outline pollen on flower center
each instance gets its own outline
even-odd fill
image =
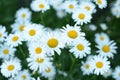
[[[78,15],[78,18],[83,20],[85,18],[85,14],[82,13]]]
[[[40,4],[39,7],[39,8],[43,9],[45,7],[44,4]]]
[[[85,9],[89,11],[90,9],[90,7],[89,6],[85,6]]]
[[[100,40],[102,40],[103,42],[104,38],[103,36],[102,36],[100,36]]]
[[[97,68],[102,68],[103,67],[103,63],[101,62],[97,62],[96,65]]]
[[[20,25],[19,30],[22,31],[24,30],[24,25]]]
[[[9,50],[8,49],[4,49],[3,52],[3,53],[7,55],[8,53],[9,55]]]
[[[42,58],[37,58],[36,62],[41,63],[45,60]]]
[[[75,30],[71,30],[68,32],[68,36],[71,38],[75,39],[78,35],[78,34]]]
[[[19,38],[18,36],[14,36],[12,39],[12,41],[16,42]]]
[[[77,47],[78,50],[83,51],[84,49],[84,45],[82,44],[78,44]]]
[[[22,78],[25,80],[27,78],[26,75],[22,75]]]
[[[36,33],[37,32],[33,29],[32,28],[29,32],[30,37],[31,36],[34,36]]]
[[[10,71],[14,70],[15,66],[14,68],[14,65],[10,65],[6,68]]]
[[[2,33],[0,33],[0,37],[2,37]]]
[[[55,48],[58,44],[58,40],[54,38],[50,38],[52,39],[49,39],[47,43],[50,48]]]
[[[71,9],[75,8],[74,7],[74,5],[70,4],[69,7]]]
[[[26,16],[26,14],[24,13],[20,16],[23,18],[27,17]]]
[[[89,67],[89,64],[86,64],[85,67],[87,69],[89,69],[90,65]]]
[[[42,52],[42,48],[38,47],[35,49],[36,53],[36,54],[40,54]]]
[[[103,51],[107,53],[108,52],[110,51],[110,47],[108,45],[104,45],[102,48]]]
[[[47,73],[48,73],[52,70],[49,68],[45,70]]]
[[[97,0],[98,4],[102,4],[102,1],[101,0]]]

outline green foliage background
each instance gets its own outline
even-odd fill
[[[110,36],[111,40],[115,40],[115,43],[116,41],[118,47],[117,52],[117,53],[114,57],[114,59],[111,59],[111,66],[113,70],[116,66],[120,65],[120,18],[118,19],[113,16],[112,15],[110,11],[110,6],[113,1],[116,1],[114,0],[107,0],[108,2],[108,7],[105,9],[101,10],[97,8],[97,13],[94,14],[91,23],[96,24],[98,28],[97,30],[93,32],[94,31],[89,31],[87,26],[85,25],[81,26],[82,30],[82,31],[86,33],[86,38],[91,42],[92,54],[96,54],[95,50],[97,50],[95,47],[94,34],[98,32],[104,32],[108,34]],[[101,76],[92,75],[88,76],[83,76],[81,70],[80,72],[81,60],[85,61],[85,59],[75,59],[75,58],[71,53],[70,55],[68,49],[64,49],[63,51],[62,49],[62,53],[59,57],[57,54],[54,56],[54,64],[56,68],[67,72],[69,75],[68,77],[64,77],[56,74],[55,80],[113,80],[112,77],[110,77],[106,79]],[[2,25],[6,26],[7,30],[10,34],[11,30],[11,29],[10,25],[14,23],[15,18],[15,14],[18,9],[22,7],[28,7],[29,9],[31,0],[0,0],[0,25]],[[54,10],[52,9],[47,11],[43,14],[44,13],[38,13],[32,12],[32,22],[36,23],[40,23],[47,27],[49,27],[53,29],[57,28],[61,28],[61,27],[66,25],[67,24],[74,25],[74,23],[72,19],[71,20],[71,15],[67,15],[67,16],[61,19],[58,19]],[[24,60],[22,55],[20,55],[20,48],[22,48],[25,52],[23,53],[28,53],[27,47],[23,44],[22,43],[21,47],[17,47],[18,49],[16,56],[22,60],[22,66],[24,66],[24,69],[27,69],[27,63],[25,59],[26,58],[28,57],[28,54],[25,54],[25,56]],[[104,31],[102,31],[102,30],[99,26],[100,23],[106,23],[108,27],[108,30]],[[7,79],[3,77],[1,73],[0,74],[0,80],[7,80]],[[106,19],[106,17],[111,17],[111,21],[107,22]],[[37,77],[38,74],[35,74],[34,77]],[[2,62],[0,59],[0,64],[1,66]],[[44,79],[42,78],[42,80],[46,80]]]

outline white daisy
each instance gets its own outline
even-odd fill
[[[31,70],[33,70],[33,72],[38,71],[40,73],[41,73],[47,69],[51,64],[51,63],[48,58],[44,56],[45,57],[37,57],[29,56],[31,57],[27,58],[28,65]]]
[[[76,23],[77,24],[83,25],[84,22],[86,24],[91,21],[92,15],[91,17],[91,13],[88,13],[85,9],[81,9],[79,10],[75,10],[72,15],[72,18]]]
[[[29,9],[27,8],[21,8],[18,10],[17,11],[15,15],[15,18],[19,21],[27,21],[25,20],[30,21],[31,19],[31,13]]]
[[[6,28],[4,26],[0,25],[0,42],[3,42],[7,36]]]
[[[114,54],[118,51],[116,51],[117,47],[115,42],[114,41],[110,41],[105,43],[100,43],[100,44],[96,46],[99,50],[96,52],[98,52],[100,56],[108,57],[111,58],[112,56],[112,59],[114,55],[112,54]]]
[[[93,24],[89,24],[88,26],[90,30],[95,31],[96,31],[97,27],[97,26]]]
[[[5,44],[4,44],[0,46],[0,58],[5,59],[7,59],[11,57],[12,56],[14,56],[14,54],[16,50],[16,49]]]
[[[106,78],[112,75],[112,70],[110,68],[108,71],[103,73],[103,77]]]
[[[15,33],[13,34],[9,34],[9,35],[6,39],[6,43],[8,46],[15,47],[19,45],[20,44],[22,44],[21,40],[22,42],[23,40],[22,35],[19,33]]]
[[[31,79],[34,80],[41,80],[40,77],[37,77],[37,79],[33,78]]]
[[[110,61],[107,61],[109,60],[105,57],[99,56],[95,56],[90,60],[90,64],[91,68],[92,69],[94,74],[99,75],[99,74],[103,75],[105,71],[106,73],[110,68]]]
[[[94,0],[94,1],[98,6],[100,9],[106,8],[107,6],[107,0]]]
[[[83,75],[90,75],[93,71],[91,68],[89,61],[85,61],[87,62],[82,62],[81,71],[82,69]]]
[[[111,9],[111,11],[114,17],[115,16],[116,18],[120,18],[120,7],[116,6],[113,6]]]
[[[108,27],[105,23],[101,23],[100,26],[102,29],[103,30],[107,30],[108,28]]]
[[[64,26],[62,30],[61,28],[62,33],[62,37],[63,35],[65,42],[66,40],[67,45],[71,46],[73,42],[79,39],[84,39],[85,33],[81,32],[80,26],[75,26],[77,25],[73,26],[70,26],[68,23],[65,28]]]
[[[81,39],[79,40],[78,40],[74,42],[74,46],[72,47],[71,48],[69,51],[74,54],[75,57],[78,58],[82,58],[86,56],[88,54],[90,54],[91,50],[90,46],[89,48],[90,44],[87,40],[83,39],[85,40]]]
[[[24,71],[20,71],[15,77],[14,80],[31,80],[32,78],[28,70],[22,70]]]
[[[63,10],[58,10],[57,9],[56,14],[58,18],[62,18],[66,16],[67,15],[65,11]]]
[[[116,80],[120,80],[120,66],[117,66],[112,74],[112,77]]]
[[[104,42],[109,42],[110,41],[109,36],[105,33],[101,32],[103,33],[96,33],[95,36],[95,41],[97,44],[106,43]]]
[[[33,0],[30,6],[31,6],[31,9],[36,12],[38,12],[42,11],[43,12],[49,9],[50,7],[47,1],[45,0]]]
[[[2,75],[8,78],[9,77],[13,77],[17,74],[19,74],[17,73],[21,70],[21,66],[20,61],[16,58],[10,58],[9,60],[5,60],[0,67],[1,67],[1,71]]]

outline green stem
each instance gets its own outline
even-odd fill
[[[42,12],[40,18],[41,18],[41,22],[45,27],[44,17],[43,19],[43,14]]]
[[[20,45],[18,45],[19,49],[22,54],[24,59],[25,59],[25,55]]]

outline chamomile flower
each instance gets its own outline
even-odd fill
[[[27,21],[25,20],[30,21],[31,19],[31,13],[29,9],[27,8],[21,8],[16,12],[15,16],[16,20],[21,21]]]
[[[32,78],[28,70],[25,70],[21,71],[16,75],[14,79],[17,80],[31,80]]]
[[[45,35],[48,35],[43,38],[44,41],[43,41],[45,45],[47,51],[47,55],[54,55],[54,51],[55,52],[59,55],[61,54],[61,50],[59,49],[64,48],[65,43],[64,42],[63,38],[61,37],[59,36],[61,36],[61,32],[59,31],[55,31],[53,32],[49,32]]]
[[[116,6],[115,6],[111,8],[111,11],[114,17],[115,16],[116,18],[120,18],[120,7]]]
[[[90,44],[87,40],[83,39],[79,39],[81,40],[78,40],[74,42],[74,45],[75,46],[71,47],[70,52],[73,53],[76,58],[82,58],[86,56],[88,54],[90,54],[91,50],[90,46],[89,48]]]
[[[106,8],[107,6],[107,0],[94,0],[94,1],[98,6],[100,9]]]
[[[91,74],[93,70],[91,68],[89,61],[85,61],[87,62],[82,62],[81,71],[82,69],[83,75],[90,75]]]
[[[40,38],[42,34],[42,30],[41,25],[37,24],[28,24],[27,27],[26,26],[23,33],[24,35],[24,39],[27,41],[32,41],[32,42],[37,40],[40,39]]]
[[[5,39],[7,35],[6,28],[4,26],[0,25],[0,42],[3,42]]]
[[[63,4],[64,10],[69,13],[72,13],[78,6],[77,1],[73,0],[74,1],[70,0],[72,1],[68,0],[70,1],[65,1]]]
[[[103,77],[106,78],[112,75],[112,69],[110,69],[106,72],[104,72]]]
[[[54,77],[56,72],[55,73],[55,69],[53,65],[50,65],[43,73],[42,71],[42,76],[44,76],[46,78],[51,78],[52,77],[53,78]]]
[[[58,18],[62,18],[66,16],[67,15],[65,11],[63,10],[58,10],[57,9],[56,14]]]
[[[110,41],[109,36],[105,33],[101,32],[103,33],[96,33],[95,36],[95,42],[98,44],[104,43]]]
[[[8,78],[9,77],[13,77],[17,74],[19,74],[17,73],[21,70],[21,66],[20,61],[16,58],[10,58],[9,60],[5,60],[0,67],[1,67],[1,71],[2,75]]]
[[[108,28],[108,27],[105,23],[101,23],[100,26],[102,29],[103,30],[107,30]]]
[[[116,51],[117,47],[115,42],[113,41],[108,41],[110,42],[102,43],[96,46],[99,50],[96,52],[98,52],[100,56],[108,57],[111,58],[112,56],[112,59],[114,55],[112,55],[116,53]]]
[[[74,25],[76,26],[70,26],[68,23],[65,28],[64,26],[62,30],[61,28],[62,34],[63,35],[65,39],[63,40],[65,40],[67,45],[71,46],[73,42],[79,39],[84,39],[85,33],[81,32],[80,26],[79,26]]]
[[[15,33],[13,34],[9,34],[9,35],[6,39],[6,43],[8,46],[15,47],[19,45],[20,44],[22,44],[23,39],[21,34],[19,33]]]
[[[84,22],[86,24],[91,21],[92,15],[91,17],[91,13],[89,13],[84,9],[80,9],[82,10],[75,10],[72,15],[72,18],[76,23],[77,24],[83,25]]]
[[[0,46],[0,58],[5,59],[7,59],[11,57],[12,56],[14,56],[14,54],[16,50],[16,49],[5,44],[4,44]]]
[[[33,0],[30,6],[31,6],[31,9],[36,12],[41,12],[39,11],[44,12],[50,8],[50,7],[47,1],[45,0]]]
[[[93,24],[89,24],[91,25],[88,25],[89,29],[93,31],[95,31],[97,28],[97,26]]]
[[[110,68],[110,61],[107,61],[109,60],[105,57],[99,56],[95,56],[90,60],[90,64],[91,68],[92,69],[94,74],[99,75],[99,74],[103,75],[105,71],[106,73]]]
[[[117,66],[112,74],[112,77],[116,80],[120,80],[120,66]]]
[[[48,58],[44,56],[45,57],[37,57],[29,56],[31,57],[27,58],[28,65],[31,70],[33,70],[33,72],[38,71],[40,73],[41,73],[46,70],[49,66],[50,64],[51,66],[51,63]]]

